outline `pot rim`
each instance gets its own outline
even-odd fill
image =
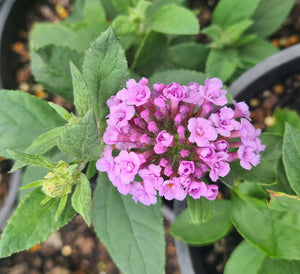
[[[267,86],[273,84],[277,81],[282,77],[300,70],[300,43],[290,47],[282,50],[276,53],[262,61],[247,71],[243,74],[230,85],[228,89],[230,90],[234,98],[238,100],[247,100],[254,96],[258,91]]]

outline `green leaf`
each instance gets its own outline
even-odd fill
[[[221,38],[223,46],[224,45],[231,45],[233,44],[240,39],[242,34],[253,24],[253,21],[251,20],[244,20],[229,26],[224,32]]]
[[[189,10],[183,7],[178,6],[174,4],[169,4],[163,6],[157,10],[151,19],[148,28],[161,33],[176,35],[195,35],[199,33],[200,26],[197,17]]]
[[[273,209],[279,210],[290,211],[297,214],[300,214],[300,197],[293,195],[289,195],[285,193],[269,191],[270,193],[271,199],[269,205],[270,208]]]
[[[259,270],[267,256],[266,255],[266,254],[262,252],[251,244],[244,240],[237,247],[231,255],[229,259],[226,264],[224,271],[224,274],[251,274],[258,273]]]
[[[0,154],[2,156],[9,157],[6,151],[7,148],[15,150],[25,150],[37,137],[51,129],[64,124],[64,122],[48,104],[47,102],[29,94],[21,91],[17,91],[1,90],[0,93]]]
[[[41,205],[42,200],[46,197],[39,187],[25,197],[27,198],[22,201],[4,229],[0,241],[0,257],[6,257],[12,254],[23,250],[28,249],[37,244],[48,239],[51,234],[70,221],[75,216],[75,212],[71,206],[70,200],[56,223],[55,216],[59,203],[59,199],[51,199],[48,203]]]
[[[165,251],[165,245],[164,232],[161,211],[161,204],[160,200],[156,205],[146,206],[139,203],[135,203],[130,196],[121,195],[108,179],[105,173],[99,173],[97,186],[93,197],[92,214],[95,230],[98,236],[104,243],[114,261],[123,273],[137,274],[144,273],[164,273]]]
[[[300,135],[300,129],[296,129],[286,123],[285,131],[283,141],[283,161],[286,173],[286,175],[292,188],[299,197],[300,195],[300,178],[299,174],[300,170],[300,145],[299,141]]]
[[[223,47],[221,39],[223,32],[221,27],[217,25],[210,25],[202,30],[201,33],[207,35],[212,41],[212,46],[216,48],[221,48]]]
[[[32,182],[36,181],[41,180],[45,177],[48,172],[48,169],[44,168],[35,167],[31,166],[27,166],[24,170],[22,175],[21,182],[21,186],[26,186]],[[25,198],[27,194],[33,191],[35,189],[20,189],[19,193],[18,194],[18,202],[20,202]]]
[[[205,71],[208,74],[212,77],[216,77],[220,78],[223,82],[225,82],[232,76],[236,69],[238,65],[239,60],[237,51],[232,49],[224,50],[212,49],[209,53],[206,64]]]
[[[225,269],[224,274],[241,274],[239,273],[247,274],[251,274],[255,273],[260,274],[271,274],[294,273],[298,273],[300,266],[300,261],[286,260],[270,258],[266,254],[262,252],[246,241],[243,241],[234,251],[230,257],[226,265]]]
[[[121,14],[114,19],[112,23],[112,26],[114,30],[118,36],[130,34],[138,34],[139,28],[139,22],[127,15],[123,15]]]
[[[242,192],[238,189],[232,192],[232,221],[239,233],[248,241],[267,254],[268,256],[285,259],[300,259],[300,251],[298,242],[294,240],[298,238],[300,230],[299,224],[300,220],[300,216],[299,212],[295,213],[290,210],[277,210],[268,208],[267,199],[259,199],[248,195]]]
[[[44,181],[42,180],[37,180],[39,181],[35,181],[26,185],[27,186],[20,187],[21,190],[26,189],[28,189],[38,187],[43,185],[44,183]]]
[[[55,214],[55,221],[57,222],[63,211],[65,209],[68,198],[68,194],[66,194],[62,196],[59,200],[59,204],[57,210]]]
[[[157,65],[155,67],[165,58],[165,54],[164,54],[166,49],[167,39],[165,35],[152,31],[150,31],[144,38],[140,44],[134,57],[134,59],[131,68],[134,69],[137,67],[141,67],[141,65],[144,65],[148,67],[153,64]],[[140,71],[140,69],[137,70]]]
[[[90,97],[96,116],[97,123],[102,135],[107,124],[105,118],[108,113],[108,109],[105,102],[113,95],[117,93],[124,85],[127,78],[127,65],[124,51],[111,28],[110,28],[103,33],[92,44],[90,49],[86,52],[83,65],[83,76],[88,86],[88,90],[90,91]]]
[[[101,154],[102,149],[101,142],[97,127],[95,115],[93,110],[89,110],[79,121],[66,126],[63,131],[58,137],[58,146],[60,150],[64,152],[74,156],[80,159],[85,161],[89,161],[98,159]]]
[[[71,62],[70,61],[70,66],[72,78],[73,88],[74,104],[76,108],[77,113],[79,117],[83,117],[88,111],[90,108],[91,104],[89,98],[89,91],[86,83],[81,73],[75,65]]]
[[[176,219],[172,225],[170,229],[170,233],[174,236],[181,240],[190,244],[197,245],[206,245],[214,242],[220,239],[226,235],[231,229],[230,212],[231,202],[228,200],[217,200],[212,202],[212,207],[211,218],[206,222],[198,224],[194,224],[191,219],[189,214],[188,209],[184,210]]]
[[[205,82],[205,79],[208,77],[202,73],[196,71],[181,69],[177,70],[168,70],[163,72],[159,72],[152,75],[149,79],[150,86],[151,85],[155,83],[160,82],[161,82],[165,84],[168,84],[175,81],[183,85],[186,85],[191,82],[195,82],[200,84]]]
[[[187,204],[191,220],[195,224],[203,223],[204,222],[209,221],[209,220],[211,216],[212,202],[204,197],[199,199],[193,199],[192,197],[188,196],[187,197]]]
[[[111,0],[114,6],[118,11],[122,13],[126,13],[128,12],[128,8],[130,7],[134,7],[137,3],[139,1],[135,0]]]
[[[223,28],[221,29],[226,29],[230,26],[245,20],[249,20],[254,13],[258,5],[261,0],[246,1],[234,0],[220,0],[213,13],[212,18],[212,24],[220,25],[219,26]]]
[[[231,168],[235,175],[241,178],[250,182],[258,183],[263,184],[271,184],[276,182],[277,178],[277,171],[280,158],[281,160],[282,150],[282,143],[283,141],[281,136],[276,134],[269,134],[263,133],[260,137],[262,144],[266,145],[266,149],[260,153],[261,157],[260,162],[257,166],[253,166],[251,170],[246,170],[240,166],[240,161],[236,160],[231,164]]]
[[[52,102],[48,102],[51,107],[66,121],[67,121],[72,118],[72,114],[70,113],[64,108],[63,107]]]
[[[54,168],[57,165],[42,156],[38,155],[34,155],[22,152],[12,151],[13,150],[8,150],[8,153],[13,157],[11,158],[16,159],[22,162],[27,165],[30,165],[40,167],[44,167],[50,169]]]
[[[257,273],[260,274],[273,274],[292,273],[298,273],[300,268],[300,261],[296,260],[289,260],[275,259],[268,257],[264,260],[264,261],[262,265]]]
[[[148,18],[151,18],[155,13],[155,12],[163,6],[169,4],[175,4],[180,5],[184,4],[185,0],[153,0],[152,2],[152,6],[149,8],[148,13]]]
[[[83,61],[83,57],[81,53],[77,51],[67,47],[63,46],[51,45],[47,45],[36,50],[32,55],[33,60],[31,68],[36,80],[42,84],[44,88],[45,88],[51,92],[58,94],[62,96],[71,102],[73,100],[72,89],[72,81],[70,69],[69,65],[70,59],[77,67],[81,67]]]
[[[270,56],[278,52],[278,49],[274,47],[268,42],[260,38],[256,38],[258,39],[253,40],[249,43],[246,44],[239,48],[239,54],[242,61],[248,63],[252,65],[254,65],[260,62]]]
[[[292,127],[300,129],[300,119],[299,115],[295,111],[287,109],[276,109],[274,113],[275,124],[267,129],[267,131],[272,133],[276,133],[282,136],[284,135],[285,125],[286,122],[292,126]]]
[[[76,183],[76,188],[72,196],[72,205],[75,210],[80,214],[81,214],[88,225],[89,227],[91,224],[91,190],[89,181],[87,177],[82,173],[80,175],[80,180]]]
[[[205,65],[207,57],[209,52],[209,48],[201,44],[193,42],[185,42],[187,43],[183,43],[169,47],[168,50],[169,57],[170,57],[172,61],[180,65],[181,67],[191,69],[204,70]]]
[[[86,172],[86,176],[89,180],[90,179],[95,175],[96,175],[97,171],[96,164],[97,161],[95,160],[90,162],[89,161],[88,166]]]
[[[233,172],[231,171],[224,177],[220,177],[219,180],[228,187],[231,188],[233,188],[234,187],[235,177]]]
[[[90,24],[94,24],[106,22],[106,18],[105,11],[102,5],[100,0],[85,0],[84,3],[83,15],[86,22],[87,22]]]
[[[32,144],[24,151],[27,153],[34,155],[43,155],[55,146],[57,145],[57,140],[58,136],[62,131],[64,127],[57,127],[53,129],[52,129],[41,135],[36,139],[32,142]],[[25,166],[25,164],[17,160],[14,164],[12,170],[11,168],[10,172],[13,172]]]
[[[296,1],[297,0],[287,0],[283,1],[279,0],[261,0],[252,18],[254,23],[249,29],[249,33],[255,33],[261,37],[265,38],[269,36],[275,32],[283,23],[290,12],[292,8]],[[247,0],[242,2],[248,2]],[[252,1],[248,3],[252,4]]]

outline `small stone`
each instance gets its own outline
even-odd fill
[[[18,264],[10,268],[8,272],[6,273],[11,274],[22,274],[27,272],[28,271],[28,267],[26,263],[20,263],[22,264]]]
[[[284,86],[281,84],[277,84],[273,86],[273,90],[274,92],[275,93],[279,95],[283,93],[284,91]]]
[[[275,38],[273,40],[272,38],[271,44],[275,47],[279,47],[280,46],[279,41],[279,39]]]
[[[251,107],[255,107],[254,108],[258,106],[259,106],[260,103],[258,99],[254,98],[252,98],[249,103]]]
[[[262,97],[266,97],[265,98],[270,96],[272,94],[270,90],[264,90],[262,95],[264,96]]]
[[[87,255],[91,253],[95,247],[95,243],[93,239],[89,237],[78,236],[75,243],[79,248],[82,254]]]
[[[71,255],[72,253],[72,247],[70,245],[66,245],[62,247],[61,251],[62,255],[66,257]]]
[[[265,125],[269,127],[274,125],[275,123],[275,118],[272,116],[267,116],[264,121]]]
[[[51,246],[57,249],[61,249],[63,245],[60,233],[57,231],[53,233],[52,233],[48,239],[48,240],[43,243],[46,245]]]
[[[287,47],[289,45],[288,38],[284,37],[279,39],[279,43],[280,47]]]
[[[59,266],[57,266],[55,267],[50,271],[46,273],[48,274],[70,274],[71,272],[67,269],[63,267]]]
[[[27,83],[23,82],[19,84],[19,89],[25,92],[28,92],[30,88],[29,84]]]
[[[299,36],[297,35],[291,35],[288,39],[288,44],[291,45],[297,44],[299,41]]]
[[[263,104],[264,108],[268,111],[271,111],[276,105],[278,101],[278,96],[274,94],[272,95],[265,100]]]

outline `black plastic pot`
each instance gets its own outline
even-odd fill
[[[300,73],[300,44],[299,44],[283,50],[275,54],[261,62],[240,76],[229,88],[234,97],[238,101],[247,101],[267,89],[269,89],[276,83],[296,73]],[[179,263],[182,274],[212,274],[212,272],[207,271],[201,261],[201,257],[203,256],[204,249],[201,247],[192,247],[187,244],[177,240],[175,240],[176,249]],[[174,212],[176,216],[186,207],[185,203],[176,201],[174,204]]]
[[[18,35],[18,31],[22,29],[23,31],[26,27],[26,17],[32,5],[37,3],[39,1],[33,0],[0,0],[0,88],[13,89],[17,89],[16,74],[17,60],[16,55],[11,49],[12,44],[19,39]]]

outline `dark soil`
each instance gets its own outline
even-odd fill
[[[30,249],[0,260],[0,273],[22,274],[27,273],[33,274],[42,273],[79,273],[102,273],[114,274],[120,273],[111,260],[103,244],[99,242],[92,228],[87,227],[81,217],[77,216],[73,221],[52,235],[49,240]],[[19,30],[19,39],[13,43],[11,47],[17,60],[17,71],[16,75],[17,83],[17,88],[47,100],[51,100],[71,110],[71,105],[62,98],[48,93],[39,85],[35,83],[31,74],[27,41],[28,32],[34,21],[45,21],[56,22],[61,20],[67,16],[72,6],[72,0],[48,0],[43,4],[35,7],[29,15],[26,26]],[[251,115],[256,127],[263,129],[274,122],[272,115],[275,108],[288,106],[294,108],[300,104],[300,98],[296,95],[300,88],[300,73],[284,79],[278,79],[277,83],[268,89],[261,91],[257,97],[252,99],[248,102],[251,107]],[[240,240],[239,234],[233,231],[229,236],[214,244],[201,249],[202,261],[209,274],[223,273],[225,264],[231,253]],[[300,4],[297,3],[291,14],[279,31],[271,37],[271,42],[275,47],[284,48],[298,43],[300,38]],[[166,274],[175,274],[180,273],[176,256],[176,251],[173,238],[168,233],[170,224],[165,220],[167,261]],[[211,19],[211,13],[217,2],[213,0],[204,1],[196,0],[189,0],[190,6],[194,8],[200,7],[202,11],[199,17],[202,28],[208,25]],[[7,191],[7,177],[6,172],[9,168],[10,163],[6,160],[0,158],[0,208]],[[198,41],[208,41],[206,36],[198,35]]]

